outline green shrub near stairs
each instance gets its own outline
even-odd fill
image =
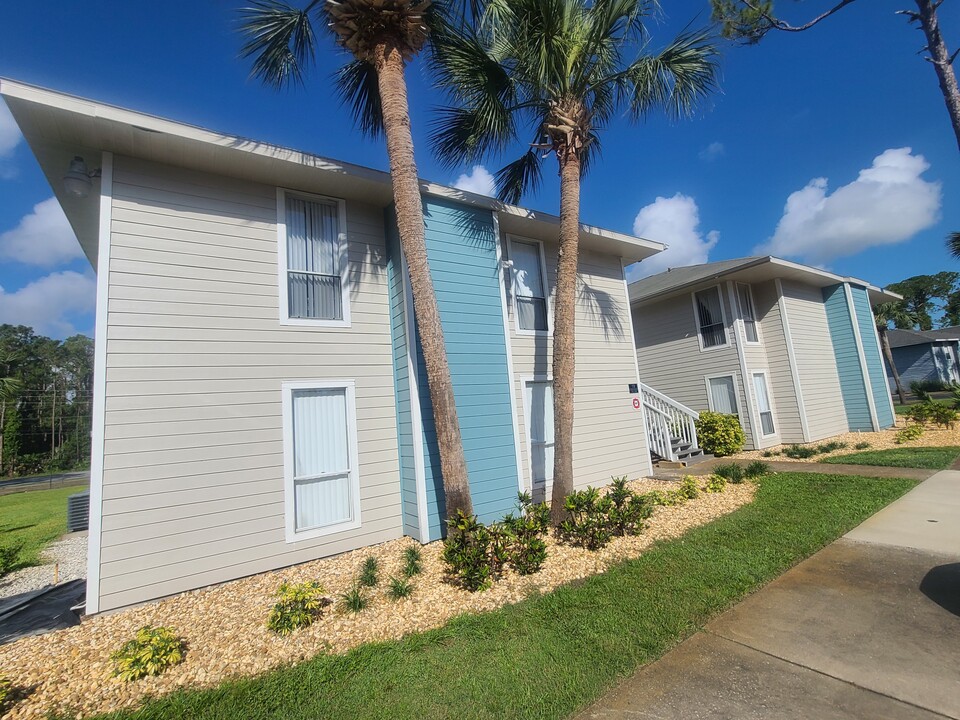
[[[741,450],[745,443],[745,436],[737,415],[708,411],[700,412],[696,425],[699,446],[706,452],[719,457],[731,455]]]

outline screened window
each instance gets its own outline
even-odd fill
[[[755,393],[760,417],[762,435],[767,436],[775,434],[775,428],[772,410],[769,397],[766,376],[764,373],[755,373],[753,376]]]
[[[718,286],[694,293],[694,297],[700,336],[703,349],[726,345],[726,338],[720,292]]]
[[[526,398],[528,413],[528,437],[530,452],[531,478],[532,490],[539,496],[553,480],[554,462],[554,447],[553,382],[548,380],[532,380],[526,382]]]
[[[340,237],[339,207],[335,201],[311,200],[287,194],[285,200],[287,310],[289,318],[340,321],[344,319]]]
[[[738,414],[738,408],[735,385],[733,376],[713,377],[707,380],[710,393],[710,407],[713,411],[726,414]]]
[[[515,300],[518,328],[522,330],[535,331],[548,331],[547,301],[544,281],[539,243],[511,240],[511,246],[514,274]]]
[[[737,283],[737,294],[740,314],[744,327],[747,342],[755,343],[759,342],[759,340],[756,317],[751,288],[748,284]]]
[[[352,387],[296,387],[289,389],[287,429],[289,446],[288,467],[288,508],[292,521],[288,526],[294,533],[322,529],[354,522],[357,518],[357,470],[355,466]]]

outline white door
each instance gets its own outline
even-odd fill
[[[554,429],[552,381],[530,380],[525,383],[525,402],[527,410],[527,438],[528,442],[530,475],[532,483],[531,489],[534,499],[538,501],[548,497],[552,488],[554,459]]]

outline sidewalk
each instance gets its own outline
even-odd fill
[[[960,471],[941,471],[843,537],[731,609],[655,663],[650,663],[579,715],[577,720],[728,718],[732,720],[795,718],[823,720],[881,719],[932,720],[960,717]]]

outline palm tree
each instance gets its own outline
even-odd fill
[[[246,57],[253,58],[253,75],[278,88],[294,83],[302,83],[305,65],[314,57],[316,41],[314,22],[330,29],[340,44],[355,58],[337,72],[336,81],[342,100],[352,105],[354,117],[363,132],[375,137],[385,134],[400,241],[408,266],[416,318],[426,366],[427,378],[435,421],[448,519],[459,509],[470,516],[473,512],[466,466],[452,384],[436,297],[429,269],[425,241],[425,226],[411,131],[405,74],[406,64],[423,49],[429,38],[431,23],[440,15],[428,0],[313,0],[303,9],[295,8],[279,0],[255,0],[251,7],[244,9],[241,29],[248,39],[241,52]]]
[[[960,232],[952,232],[947,238],[946,244],[951,255],[956,259],[960,259]]]
[[[440,158],[451,165],[476,161],[487,154],[504,152],[517,144],[522,125],[532,141],[519,159],[503,167],[496,175],[499,198],[516,204],[526,189],[535,189],[540,182],[541,160],[554,155],[560,174],[560,222],[553,346],[555,461],[551,513],[554,524],[564,519],[563,500],[573,489],[573,414],[575,323],[581,181],[599,150],[599,133],[623,108],[637,121],[656,108],[674,116],[687,116],[715,86],[717,70],[715,46],[706,32],[684,32],[658,54],[647,54],[643,21],[655,5],[645,0],[490,0],[481,22],[435,40],[432,60],[440,83],[451,95],[455,106],[441,110],[433,140]]]
[[[892,301],[876,305],[873,309],[874,316],[878,333],[885,358],[893,376],[901,405],[906,405],[906,396],[893,356],[889,341],[888,333],[889,323],[894,323],[895,327],[912,327],[917,324],[917,315],[906,308],[902,302]]]

